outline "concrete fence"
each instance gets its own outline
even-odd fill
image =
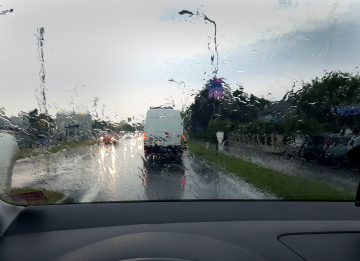
[[[265,148],[268,150],[277,151],[277,152],[281,151],[285,149],[283,138],[283,135],[275,134],[243,134],[234,132],[230,132],[229,135],[229,145],[240,146],[256,146]]]

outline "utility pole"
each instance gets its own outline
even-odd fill
[[[39,93],[40,91],[40,97],[36,97],[38,101],[40,112],[42,112],[46,114],[48,114],[48,112],[46,104],[46,92],[45,81],[44,54],[43,48],[44,44],[44,39],[43,35],[44,33],[44,29],[43,27],[39,28],[37,29],[38,35],[36,33],[35,35],[37,38],[38,54],[38,58],[40,62],[40,70],[39,74],[40,80]]]
[[[195,14],[190,11],[186,10],[183,10],[179,12],[180,15],[184,15],[186,14],[190,16],[201,16],[204,20],[209,22],[213,24],[214,26],[214,47],[216,55],[216,64],[215,66],[213,65],[214,59],[214,55],[211,56],[211,64],[215,67],[213,72],[215,75],[215,77],[218,71],[218,55],[216,38],[217,34],[217,27],[215,21],[214,21],[210,19],[204,14],[199,14],[198,12]]]
[[[207,21],[213,24],[214,26],[214,48],[216,56],[216,65],[214,65],[214,54],[211,55],[211,65],[214,66],[213,74],[215,79],[218,71],[218,54],[216,38],[217,34],[217,27],[215,21],[214,21],[210,19],[204,14],[199,14],[198,12],[195,14],[190,11],[186,10],[183,10],[178,13],[181,15],[189,15],[190,17],[195,16],[201,17],[206,21]],[[216,119],[216,112],[215,107],[216,95],[214,98],[214,103],[213,107],[214,112],[213,114],[214,116],[215,121]],[[216,129],[215,131],[216,141],[216,150],[218,150],[218,142],[216,133]],[[211,52],[210,47],[208,47],[208,48]],[[217,97],[219,96],[217,92]],[[218,126],[216,128],[218,131]],[[209,44],[210,46],[210,41]]]

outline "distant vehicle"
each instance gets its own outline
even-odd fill
[[[347,162],[347,152],[352,149],[352,148],[357,146],[360,145],[360,138],[356,136],[349,136],[333,135],[327,142],[327,146],[325,150],[325,160],[329,162],[333,162],[338,163],[341,165]]]
[[[360,137],[356,137],[355,139],[354,137],[354,143],[351,145],[354,147],[360,146]]]
[[[304,159],[306,161],[314,159],[320,159],[323,157],[324,153],[324,145],[326,141],[325,137],[323,136],[307,136],[304,144],[301,149],[299,153],[300,157]]]
[[[146,158],[154,158],[154,156],[179,159],[183,152],[182,139],[186,145],[185,135],[183,133],[183,121],[181,118],[180,111],[174,109],[170,107],[153,107],[147,112],[146,119],[144,129],[144,150]]]
[[[290,157],[299,158],[300,156],[300,152],[302,149],[304,145],[306,140],[306,136],[298,134],[294,135],[293,135],[287,143],[287,147],[285,153],[288,159],[292,158]]]
[[[92,133],[95,138],[99,138],[102,134],[102,130],[100,129],[94,129],[93,128]]]
[[[324,158],[326,162],[330,163],[342,161],[346,158],[347,148],[346,146],[349,140],[347,137],[345,141],[341,135],[332,135],[326,139],[326,143],[324,149]]]
[[[116,144],[117,142],[117,141],[114,137],[108,136],[101,136],[98,140],[98,145],[103,144],[107,145]]]
[[[103,129],[103,130],[100,137],[98,139],[98,145],[104,144],[105,145],[117,144],[119,137],[115,132],[108,129]]]

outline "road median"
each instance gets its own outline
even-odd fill
[[[49,153],[55,153],[60,151],[64,149],[71,149],[95,144],[98,142],[95,140],[85,140],[87,141],[71,142],[61,141],[55,146],[50,146],[52,147],[48,148],[45,146],[33,149],[30,148],[20,149],[16,156],[16,160],[24,158],[33,157]]]

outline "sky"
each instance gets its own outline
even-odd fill
[[[0,16],[0,108],[4,107],[7,116],[17,115],[21,111],[27,112],[34,109],[54,115],[60,110],[89,111],[95,117],[119,122],[130,117],[141,122],[150,106],[171,105],[180,110],[189,107],[195,94],[204,87],[206,82],[213,77],[224,78],[234,91],[241,85],[246,92],[275,101],[280,99],[295,85],[295,89],[317,77],[321,78],[326,71],[338,70],[358,73],[360,56],[360,1],[349,0],[339,1],[326,0],[310,1],[274,0],[254,1],[203,1],[199,0],[185,1],[141,1],[137,0],[125,1],[77,1],[1,0],[0,12],[11,9],[15,10]],[[44,63],[39,60],[38,30],[44,28],[43,53]],[[204,19],[204,15],[216,23],[217,54],[214,42],[215,25]],[[45,79],[43,85],[40,77],[41,65],[44,69]],[[181,10],[187,10],[198,15],[179,14]],[[46,98],[46,103],[42,103],[42,87]],[[214,73],[216,62],[218,71]],[[215,60],[211,64],[212,54]]]

